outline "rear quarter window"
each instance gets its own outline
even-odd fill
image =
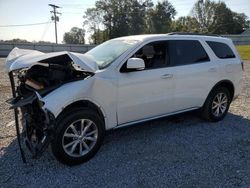
[[[206,41],[207,43],[213,51],[218,58],[224,59],[231,58],[235,58],[235,55],[232,50],[227,44],[219,42],[210,41]]]

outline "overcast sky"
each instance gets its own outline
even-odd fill
[[[58,40],[60,44],[63,39],[63,34],[68,31],[74,26],[78,27],[82,27],[83,17],[82,19],[83,13],[86,9],[94,6],[95,0],[28,0],[0,0],[0,39],[5,40],[16,38],[27,39],[25,40],[34,41],[32,40],[40,41],[41,40],[55,42],[54,29],[54,24],[50,23],[45,24],[41,25],[17,27],[1,27],[7,25],[13,25],[28,24],[49,22],[51,18],[51,13],[50,15],[51,8],[47,4],[55,4],[63,8],[57,10],[62,13],[60,20],[58,24]],[[250,19],[250,0],[223,0],[228,5],[230,9],[236,12],[245,13]],[[181,16],[185,16],[189,14],[192,7],[196,0],[169,0],[177,10],[177,18]],[[153,1],[157,3],[157,0]]]

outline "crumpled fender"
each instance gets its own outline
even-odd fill
[[[44,107],[54,114],[56,118],[64,108],[72,103],[77,101],[86,99],[93,101],[89,98],[88,97],[92,87],[92,83],[93,79],[89,78],[90,79],[81,80],[73,82],[67,83],[56,89],[48,94],[44,97],[43,96],[42,100],[44,103]]]
[[[102,92],[93,90],[93,86],[96,82],[96,78],[92,77],[89,78],[84,80],[82,80],[68,83],[63,85],[55,90],[54,90],[42,98],[41,101],[44,103],[43,108],[48,110],[49,111],[57,118],[58,116],[63,110],[65,108],[71,104],[78,101],[88,101],[96,105],[100,110],[102,112],[105,119],[105,125],[108,126],[113,126],[113,124],[116,124],[116,114],[111,110],[103,110],[106,109],[114,109],[113,105],[109,107],[110,103],[105,103],[108,101],[102,101],[95,98],[96,100],[93,99],[92,96],[96,95],[96,92]],[[113,100],[112,96],[110,100],[112,100],[113,102]]]

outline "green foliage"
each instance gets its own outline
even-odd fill
[[[232,26],[231,27],[232,31],[230,32],[233,34],[237,34],[242,33],[245,29],[250,27],[250,20],[246,20],[249,18],[243,13],[239,13],[233,12],[233,19],[234,21]]]
[[[158,2],[154,9],[153,9],[149,12],[150,26],[152,29],[150,33],[166,33],[171,32],[172,28],[171,27],[172,20],[176,14],[176,10],[174,8],[171,3],[166,0],[165,0],[161,2]]]
[[[187,17],[181,17],[177,19],[177,20],[173,22],[171,27],[173,32],[189,32],[196,33],[200,32],[199,29],[199,24],[197,20],[198,19],[194,19],[196,18],[189,16],[185,16]]]
[[[213,1],[207,0],[198,0],[195,4],[192,10],[192,15],[197,21],[199,26],[197,27],[198,31],[202,33],[223,34],[240,34],[244,29],[245,28],[249,27],[249,22],[247,21],[247,17],[245,14],[241,13],[241,14],[234,12],[228,8],[224,2],[220,2],[220,1],[217,3]]]
[[[0,40],[0,42],[13,43],[35,43],[46,44],[50,44],[53,42],[47,41],[37,41],[33,40],[32,42],[25,40],[27,39],[23,39],[15,38],[17,39],[5,40]]]
[[[214,5],[213,23],[209,25],[209,32],[213,33],[222,34],[227,34],[228,32],[229,31],[233,29],[231,28],[234,22],[233,17],[233,12],[228,8],[224,2],[219,2],[219,3]]]
[[[63,42],[67,44],[85,44],[85,30],[80,28],[74,27],[69,30],[71,31],[65,33],[63,37]]]
[[[0,42],[4,42],[13,43],[32,43],[30,42],[25,39],[14,38],[16,39],[6,40],[0,40]]]
[[[90,43],[97,44],[99,44],[106,41],[107,40],[108,40],[107,30],[103,30],[97,29],[97,31],[96,29],[92,35],[91,35],[90,39]]]
[[[122,36],[139,34],[143,34],[176,32],[195,32],[200,33],[223,34],[238,34],[250,26],[250,22],[245,14],[234,12],[227,7],[225,3],[221,1],[217,2],[212,0],[199,0],[195,3],[190,15],[185,17],[181,17],[176,20],[174,20],[177,13],[172,4],[167,0],[158,1],[155,6],[152,0],[97,0],[94,8],[87,9],[83,17],[84,19],[84,26],[87,26],[89,34],[91,33],[90,41],[97,44],[109,39]]]
[[[96,10],[102,15],[103,19],[103,25],[105,29],[107,29],[109,38],[113,38],[122,36],[127,35],[131,35],[136,34],[143,33],[144,29],[145,21],[144,23],[145,13],[145,7],[136,0],[100,0],[96,2]]]
[[[84,25],[88,26],[89,30],[92,34],[91,38],[92,42],[97,43],[102,42],[102,39],[109,39],[122,36],[139,34],[148,33],[166,33],[171,31],[172,20],[176,14],[174,7],[166,0],[165,0],[160,3],[159,1],[155,7],[152,0],[141,1],[135,0],[97,0],[95,8],[87,9],[84,16]],[[101,31],[103,37],[97,37]]]
[[[196,29],[199,29],[199,32],[206,33],[210,32],[209,31],[209,29],[213,22],[215,4],[216,4],[215,2],[208,0],[198,0],[195,4],[192,10],[192,16],[196,19],[199,24],[198,28]]]

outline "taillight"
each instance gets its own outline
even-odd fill
[[[241,64],[243,72],[244,70],[244,62],[242,60]]]

